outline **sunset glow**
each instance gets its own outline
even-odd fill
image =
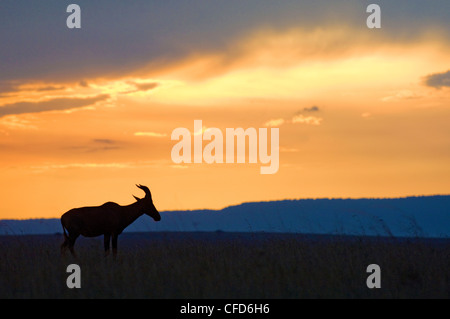
[[[366,27],[364,5],[355,5],[361,10],[348,13],[349,18],[336,23],[318,15],[316,24],[289,19],[281,26],[283,12],[242,26],[239,32],[222,32],[232,21],[212,22],[220,41],[198,29],[191,29],[203,41],[191,42],[183,39],[183,28],[177,26],[180,37],[178,42],[161,24],[161,32],[148,31],[148,39],[139,32],[134,40],[143,47],[105,53],[105,58],[83,51],[85,62],[62,69],[54,52],[55,64],[48,62],[46,72],[38,71],[46,62],[27,61],[27,71],[6,71],[14,68],[7,51],[0,55],[5,70],[0,80],[0,184],[2,191],[0,219],[58,217],[72,207],[100,204],[112,200],[122,204],[132,203],[136,184],[148,185],[152,192],[154,203],[159,211],[206,208],[216,209],[241,202],[298,198],[349,197],[389,197],[450,193],[450,74],[450,30],[448,22],[438,21],[411,34],[396,26],[394,12],[386,15],[382,30],[371,30]],[[171,131],[182,126],[194,133],[193,120],[203,120],[203,134],[209,126],[221,129],[278,127],[280,134],[280,167],[275,175],[261,175],[256,163],[212,164],[177,164],[171,160],[171,151],[176,142],[171,140]],[[47,39],[42,45],[51,48],[70,44],[71,37],[82,37],[81,44],[90,49],[95,26],[86,25],[79,31],[60,30],[70,42],[62,44]],[[28,24],[16,30],[26,40],[17,40],[16,50],[27,47],[27,39],[33,35]],[[166,52],[153,53],[152,41],[169,45]],[[138,54],[137,49],[149,50],[147,59]],[[209,7],[211,17],[220,16],[220,11]],[[123,66],[115,60],[124,59]]]

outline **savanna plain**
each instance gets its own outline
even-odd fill
[[[61,256],[60,247],[63,239],[61,234],[8,236],[0,236],[0,298],[155,298],[159,299],[176,298],[233,298],[282,299],[299,298],[450,298],[450,239],[395,238],[391,237],[367,237],[266,233],[188,232],[159,232],[155,233],[126,233],[119,236],[118,254],[116,258],[104,255],[102,238],[79,238],[75,246],[77,257],[71,256],[69,252]],[[369,264],[378,264],[381,269],[381,289],[369,289],[365,283],[370,274],[366,272]],[[81,288],[69,289],[65,283],[69,275],[66,271],[69,264],[79,264],[81,271]]]

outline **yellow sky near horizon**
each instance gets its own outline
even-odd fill
[[[143,196],[134,184],[150,186],[156,208],[160,210],[219,208],[248,201],[334,197],[389,197],[450,193],[450,125],[450,87],[435,88],[425,85],[425,76],[449,70],[448,44],[437,34],[428,34],[413,41],[396,42],[378,35],[345,28],[329,28],[312,30],[297,29],[277,30],[261,29],[236,39],[225,52],[198,52],[172,63],[155,68],[153,64],[128,74],[74,81],[17,83],[16,90],[0,95],[0,185],[3,194],[0,206],[0,219],[43,218],[58,217],[72,207],[99,205],[107,201],[128,204],[133,201],[132,195]],[[193,132],[193,121],[199,118],[205,127],[217,127],[225,133],[225,128],[280,127],[280,169],[275,175],[260,175],[260,164],[175,164],[171,158],[171,148],[177,143],[170,138],[174,128],[185,127]]]

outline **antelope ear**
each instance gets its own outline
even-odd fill
[[[135,201],[139,201],[141,199],[133,195],[133,197],[137,200]]]

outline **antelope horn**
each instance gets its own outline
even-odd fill
[[[149,189],[148,188],[148,187],[142,185],[138,185],[136,184],[137,187],[141,189],[145,192],[146,197],[151,197],[151,194]]]

